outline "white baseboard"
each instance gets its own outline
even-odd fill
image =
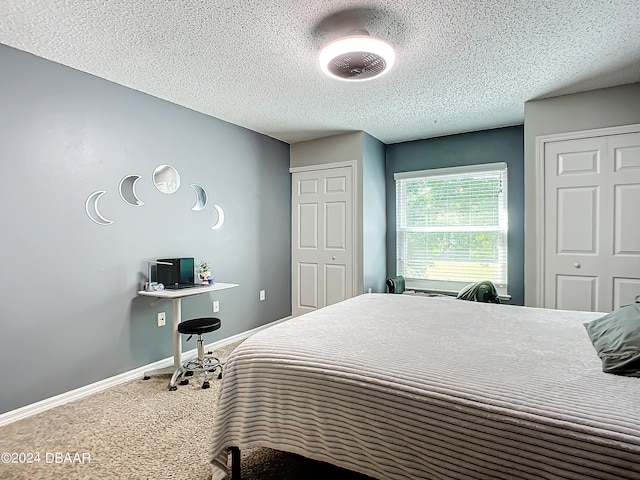
[[[171,366],[173,362],[173,356],[155,362],[85,386],[27,405],[0,415],[0,427],[59,406],[88,396],[137,378],[141,378],[145,372]],[[204,347],[208,350],[215,350],[247,338],[261,330],[292,318],[286,317],[267,324],[215,342]],[[198,353],[194,349],[183,353],[184,357],[194,356]]]

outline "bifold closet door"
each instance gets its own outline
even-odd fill
[[[544,306],[551,308],[607,312],[634,301],[635,296],[640,294],[640,222],[638,214],[640,203],[640,132],[553,142],[545,144],[544,167],[545,184],[544,209],[545,217]]]
[[[340,301],[353,296],[353,202],[352,167],[338,167],[293,173],[292,186],[292,315],[296,316]]]

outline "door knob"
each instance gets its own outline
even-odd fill
[[[336,260],[336,257],[334,256],[332,256],[332,260]]]
[[[580,263],[576,262],[575,264],[574,262],[574,266],[575,268],[579,268],[581,267]]]

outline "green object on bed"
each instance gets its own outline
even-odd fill
[[[633,303],[620,308],[600,318],[584,324],[590,338],[602,362],[603,372],[626,376],[640,377],[640,303]],[[638,302],[640,296],[635,299]]]
[[[501,303],[494,283],[490,281],[480,281],[468,285],[459,292],[457,296],[458,299],[481,302],[488,303]]]

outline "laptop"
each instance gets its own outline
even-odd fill
[[[195,283],[195,269],[194,258],[190,257],[184,258],[171,258],[159,259],[156,261],[167,263],[165,264],[157,263],[156,276],[158,282],[164,284],[164,288],[168,290],[174,290],[204,286],[206,284],[199,283]]]

